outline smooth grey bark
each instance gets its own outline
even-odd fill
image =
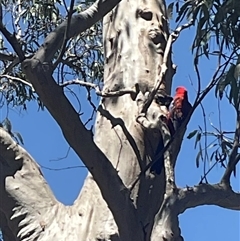
[[[89,173],[79,196],[71,207],[65,206],[57,202],[33,158],[21,147],[14,142],[6,131],[0,129],[1,196],[0,211],[3,218],[2,226],[7,241],[14,236],[16,240],[46,240],[121,241],[156,241],[178,241],[182,239],[177,216],[188,208],[206,204],[211,204],[233,209],[239,210],[239,194],[234,193],[229,186],[200,185],[194,188],[182,189],[176,187],[174,173],[176,158],[180,148],[184,129],[178,136],[164,155],[165,159],[165,169],[161,175],[153,175],[147,171],[138,176],[154,158],[159,139],[163,137],[165,145],[169,140],[169,130],[161,119],[169,113],[165,105],[160,105],[153,99],[147,108],[144,108],[149,99],[154,88],[159,84],[155,95],[170,94],[173,72],[169,44],[170,39],[164,1],[130,1],[124,0],[104,18],[104,50],[105,54],[104,93],[115,93],[115,96],[102,97],[96,121],[94,140],[91,131],[86,129],[73,107],[64,94],[63,88],[57,85],[52,76],[51,59],[61,45],[66,27],[66,22],[49,35],[45,42],[32,59],[25,60],[22,65],[24,72],[45,105],[60,127],[67,141],[88,168]],[[99,1],[91,8],[71,21],[69,37],[76,35],[90,26],[116,5],[118,1],[107,1]],[[126,89],[131,91],[127,94],[116,94]],[[212,198],[212,191],[219,194],[217,198]]]

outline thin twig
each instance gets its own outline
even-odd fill
[[[205,150],[204,153],[204,163],[203,170],[205,176],[206,170],[206,163],[208,159],[207,144],[207,137],[205,134],[204,143]],[[204,127],[205,132],[207,132],[207,129],[206,116],[205,110],[201,102],[200,105],[200,106],[202,110],[203,115]]]
[[[82,168],[86,168],[86,166],[71,166],[73,167],[69,166],[71,167],[57,168],[50,168],[42,165],[38,163],[38,164],[41,168],[53,171],[61,171],[71,169]]]
[[[67,158],[71,149],[71,148],[69,145],[67,152],[65,156],[55,159],[48,160],[51,161],[59,161]]]

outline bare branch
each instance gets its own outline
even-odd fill
[[[183,213],[186,209],[195,207],[203,205],[214,205],[233,210],[240,210],[240,193],[236,193],[230,188],[225,185],[221,184],[216,184],[212,185],[208,184],[200,184],[200,185],[192,187],[183,188],[179,190],[178,199],[177,205],[179,209],[179,213]]]
[[[74,81],[69,81],[59,85],[62,87],[64,87],[70,85],[75,84],[91,88],[95,90],[97,95],[103,97],[118,97],[127,94],[133,95],[135,96],[137,94],[137,90],[131,89],[123,89],[116,91],[109,91],[111,90],[105,91],[101,91],[98,85],[93,83],[83,81],[79,80],[72,80]]]
[[[4,74],[5,75],[0,75],[0,78],[6,78],[10,81],[9,82],[15,81],[13,82],[20,82],[26,85],[28,85],[34,92],[34,89],[31,83],[28,82],[20,78]]]

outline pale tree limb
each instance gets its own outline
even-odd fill
[[[161,207],[155,218],[155,224],[153,228],[152,235],[152,241],[178,240],[180,241],[184,239],[180,236],[180,231],[178,223],[178,215],[182,213],[188,209],[204,205],[213,205],[232,210],[236,210],[240,211],[240,194],[233,191],[230,187],[223,184],[222,182],[221,183],[212,185],[208,184],[201,184],[197,186],[178,189],[175,189],[174,193],[165,194],[165,197]]]
[[[117,97],[122,96],[126,94],[129,94],[135,96],[137,95],[137,88],[133,88],[123,89],[116,91],[106,90],[108,91],[101,91],[98,85],[93,83],[88,82],[79,80],[71,80],[73,81],[69,81],[62,83],[64,84],[60,84],[61,87],[64,87],[75,84],[91,88],[95,90],[95,92],[98,96],[105,97]]]
[[[158,213],[155,217],[155,219],[151,237],[151,241],[183,241],[183,237],[181,235],[181,231],[179,227],[178,210],[178,208],[176,204],[177,198],[177,196],[172,194],[168,195],[166,193],[161,207]]]
[[[0,74],[0,78],[4,78],[9,79],[7,80],[11,83],[12,82],[19,82],[24,84],[28,86],[32,89],[33,92],[34,90],[34,89],[32,85],[32,84],[25,80],[17,77],[12,76],[5,74],[1,75]]]
[[[224,208],[234,210],[240,210],[240,193],[236,193],[230,188],[222,183],[214,184],[215,185],[205,184],[204,183],[197,186],[192,187],[188,187],[180,189],[178,193],[178,200],[176,205],[177,205],[179,210],[178,211],[179,213],[183,213],[186,209],[191,208],[192,208],[203,205],[215,205]]]
[[[88,225],[86,218],[88,214],[86,210],[80,208],[76,205],[69,206],[65,206],[56,200],[47,183],[43,177],[39,168],[34,160],[22,147],[12,140],[11,136],[2,128],[0,128],[0,168],[1,172],[0,179],[0,227],[3,229],[4,241],[26,241],[39,240],[43,241],[56,240],[62,241],[69,240],[86,240],[86,231],[85,224]],[[117,190],[120,192],[123,190]],[[89,205],[87,203],[85,207]]]

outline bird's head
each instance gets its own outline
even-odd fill
[[[176,88],[176,92],[175,96],[178,97],[186,98],[187,100],[188,96],[187,93],[187,89],[185,87],[181,86],[180,86]]]

